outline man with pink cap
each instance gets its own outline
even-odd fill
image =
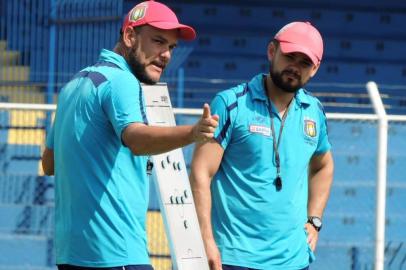
[[[111,269],[144,270],[152,269],[148,256],[145,227],[149,188],[149,182],[146,171],[148,155],[165,152],[195,142],[204,142],[211,138],[218,123],[218,117],[211,115],[209,106],[205,103],[203,115],[194,126],[163,127],[149,126],[145,114],[144,101],[140,83],[153,84],[159,81],[163,71],[170,60],[178,39],[191,40],[195,38],[195,31],[190,27],[179,23],[175,14],[166,6],[156,1],[146,1],[135,6],[125,18],[118,41],[113,51],[103,50],[97,63],[80,71],[61,89],[55,119],[52,130],[48,135],[42,161],[44,172],[48,175],[55,174],[55,246],[58,269],[66,270],[83,269]]]
[[[328,140],[326,118],[322,106],[318,100],[302,88],[316,73],[321,63],[323,52],[323,42],[319,31],[308,22],[292,22],[282,28],[268,45],[267,54],[270,65],[269,73],[256,75],[251,81],[221,92],[215,96],[211,104],[212,111],[220,116],[219,124],[214,137],[209,143],[196,145],[191,167],[191,183],[206,251],[211,270],[246,270],[250,269],[283,270],[298,270],[307,269],[313,260],[319,232],[322,226],[322,215],[328,199],[333,176],[333,161]]]

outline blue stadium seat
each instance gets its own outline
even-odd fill
[[[0,160],[0,164],[2,173],[13,173],[17,172],[19,173],[34,174],[38,174],[40,155],[41,157],[40,149],[40,145],[27,145],[11,144],[7,144],[4,148],[4,154]]]
[[[152,177],[150,177],[149,186],[150,184],[149,197],[149,201],[148,210],[159,210],[160,208],[159,201],[159,197],[155,183],[152,179]]]
[[[193,54],[198,55],[202,57],[205,55],[217,55],[220,59],[226,56],[234,55],[237,56],[248,55],[260,57],[266,57],[267,45],[270,40],[270,36],[242,36],[237,34],[231,35],[207,34],[200,35],[194,43],[194,50]]]
[[[372,215],[376,214],[373,209],[374,209],[376,205],[376,191],[375,182],[369,182],[362,186],[360,182],[353,183],[349,178],[348,182],[343,183],[339,182],[334,183],[331,191],[330,196],[326,209],[326,213],[335,214],[343,214],[343,215],[351,213],[355,214],[358,213],[368,213]]]
[[[52,248],[52,240],[42,236],[38,236],[0,235],[0,265],[6,269],[16,269],[16,266],[25,265],[20,269],[35,269],[46,266],[51,267],[54,265],[54,259],[49,252]]]
[[[406,262],[405,257],[406,259],[406,251],[404,248],[404,239],[393,240],[389,239],[389,240],[385,241],[385,269],[403,269]]]
[[[33,159],[37,159],[41,156],[41,152],[40,145],[17,144],[16,144],[8,144],[7,151],[5,155],[5,159],[7,160],[16,159],[14,160]]]
[[[25,204],[27,205],[19,204],[6,204],[8,205],[0,204],[0,213],[3,218],[0,221],[0,234],[12,234],[35,235],[51,236],[53,230],[54,212],[53,205],[41,205]]]
[[[320,236],[317,248],[315,255],[316,255],[316,259],[311,265],[311,269],[320,270],[326,269],[328,267],[329,270],[334,270],[351,269],[351,264],[352,264],[350,251],[349,251],[351,247],[347,245],[342,245],[338,246],[338,245],[331,244],[327,241],[324,241],[324,237],[325,235],[323,231],[318,235]]]
[[[324,38],[325,48],[323,65],[332,61],[370,61],[375,58],[378,62],[391,61],[399,61],[406,43],[401,41],[396,41],[381,39],[371,39],[348,37],[332,36],[334,37],[327,36]],[[267,46],[271,38],[270,34],[257,35],[253,36],[249,34],[243,35],[231,32],[227,36],[226,34],[206,33],[200,34],[194,44],[194,55],[204,56],[205,55],[217,55],[222,58],[228,55],[250,55],[258,57],[266,57]]]
[[[406,171],[406,166],[405,168],[406,160],[406,153],[402,153],[404,154],[389,154],[388,156],[387,169],[387,175],[389,179],[393,179],[395,181],[399,181],[405,183],[406,183],[405,179]]]
[[[401,240],[402,241],[406,240],[406,230],[404,229],[406,226],[406,218],[403,211],[403,213],[402,213],[398,215],[394,215],[387,217],[386,232],[386,240],[389,241],[397,241]]]
[[[23,173],[34,174],[39,172],[39,161],[37,160],[9,160],[11,161],[4,162],[2,165],[2,173],[12,173],[19,172]]]
[[[389,127],[388,136],[388,145],[389,153],[393,155],[398,155],[405,154],[406,144],[406,140],[404,139],[406,135],[406,123],[404,122],[391,122]]]
[[[8,128],[7,128],[9,125],[9,112],[7,111],[0,111],[0,144],[3,144],[8,142]]]
[[[329,139],[339,147],[340,146],[344,148],[344,150],[348,150],[348,147],[355,148],[357,152],[360,151],[363,153],[376,153],[377,133],[377,123],[373,121],[345,120],[330,120],[328,123]],[[369,147],[365,147],[366,144]]]
[[[169,1],[184,22],[195,25],[200,35],[196,43],[194,57],[201,59],[211,54],[217,63],[202,64],[202,68],[188,67],[187,76],[217,77],[228,79],[249,79],[255,73],[268,70],[265,55],[266,45],[272,34],[288,21],[299,20],[309,20],[319,27],[325,38],[325,58],[319,73],[313,81],[319,82],[364,83],[370,79],[382,84],[404,84],[406,80],[406,70],[401,59],[404,43],[400,38],[406,34],[401,22],[405,21],[405,14],[369,8],[352,10],[350,6],[343,8],[341,4],[333,3],[330,8],[321,4],[310,10],[307,5],[297,5],[265,2],[252,6],[236,3],[232,5],[219,3],[205,4],[179,3],[175,1]],[[93,24],[93,28],[81,23],[73,25],[65,23],[58,24],[58,38],[67,41],[58,43],[57,68],[57,83],[65,83],[79,69],[95,61],[100,47],[114,44],[119,22],[112,23],[102,22]],[[23,53],[29,48],[28,56],[30,60],[32,81],[47,81],[48,55],[48,40],[49,26],[30,23],[28,31],[36,38],[29,41],[25,34],[22,43],[12,36],[8,41],[10,49],[21,49]],[[79,2],[71,1],[62,1],[57,11],[58,20],[69,20],[82,19],[91,16],[121,16],[123,12],[122,6],[117,5],[117,9],[111,7],[111,1],[91,2],[84,8],[79,8]],[[22,19],[30,10],[25,1],[18,10],[14,5],[5,5],[10,8],[5,16],[7,21],[16,17],[20,24],[7,24],[7,33],[20,33],[26,24]],[[36,15],[45,17],[43,21],[49,21],[48,1],[38,0]],[[231,59],[224,56],[230,54],[242,56],[254,56],[259,59]],[[87,38],[93,34],[100,37],[104,42],[95,43]],[[329,108],[345,112],[351,109],[329,106]],[[406,113],[395,107],[392,112]],[[124,6],[129,9],[133,4],[125,2]],[[365,92],[364,89],[356,89],[357,92]],[[76,43],[80,39],[85,43]],[[190,104],[197,103],[191,99]],[[273,24],[268,24],[271,18]],[[404,99],[399,103],[406,103]],[[20,16],[14,16],[17,12]]]
[[[338,7],[334,8],[336,3],[332,4],[329,8],[323,7],[310,9],[306,6],[302,8],[293,8],[288,5],[284,6],[266,3],[248,7],[243,5],[205,4],[182,4],[174,2],[172,6],[178,13],[181,19],[188,23],[192,23],[204,29],[203,26],[215,26],[214,30],[224,29],[228,28],[245,30],[249,29],[259,31],[263,31],[268,28],[270,33],[272,33],[288,22],[296,20],[302,20],[311,21],[320,29],[322,33],[349,36],[354,36],[361,34],[375,36],[380,36],[376,34],[382,32],[383,36],[394,35],[405,32],[401,25],[406,19],[406,15],[399,13],[389,13],[378,10],[373,11],[367,10],[363,11],[353,10],[349,8],[345,9]],[[272,25],[269,24],[269,20],[272,20]],[[232,20],[224,18],[233,18]]]
[[[195,78],[216,79],[232,79],[249,80],[258,73],[269,70],[268,69],[267,57],[260,59],[255,59],[247,57],[227,57],[219,58],[215,56],[208,56],[203,58],[197,57],[192,54],[185,64],[186,72],[186,76]]]
[[[388,217],[395,216],[393,217],[399,216],[405,213],[406,211],[406,187],[405,183],[400,182],[388,181],[387,185],[386,200],[386,212]]]
[[[336,164],[336,168],[346,168],[344,169],[336,169],[334,177],[335,181],[347,181],[369,183],[374,183],[376,180],[376,169],[377,135],[377,130],[376,123],[367,121],[329,121],[328,127],[329,129],[329,138],[333,148],[334,158]]]
[[[365,269],[365,270],[369,269],[373,270],[374,254],[374,243],[372,242],[360,242],[353,244],[347,249],[347,253],[350,258],[351,263],[349,268],[347,269]]]
[[[328,241],[342,243],[349,243],[355,245],[359,243],[372,243],[374,238],[375,226],[375,219],[373,215],[365,215],[364,213],[354,212],[349,214],[339,215],[326,213],[323,218],[323,229],[322,233],[324,241]]]
[[[0,203],[5,204],[28,204],[33,203],[33,180],[38,176],[30,175],[18,175],[0,174]]]
[[[366,155],[360,155],[356,153],[352,154],[351,152],[346,154],[335,151],[334,156],[335,163],[337,168],[344,168],[340,170],[336,169],[334,172],[334,180],[339,181],[371,182],[376,182],[376,156]]]

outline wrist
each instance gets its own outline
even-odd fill
[[[189,128],[191,130],[189,130],[187,138],[188,142],[192,143],[196,142],[196,137],[197,139],[196,132],[196,125],[190,125]]]
[[[322,219],[320,217],[314,216],[309,216],[307,222],[308,223],[314,227],[316,231],[320,231],[322,227]]]

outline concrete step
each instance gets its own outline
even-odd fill
[[[154,257],[154,255],[151,255],[150,257],[152,266],[157,270],[161,269],[163,270],[168,269],[172,269],[172,265],[171,258],[159,257]],[[169,254],[168,255],[169,257]]]
[[[19,64],[20,58],[20,52],[18,51],[12,51],[0,50],[0,65],[6,66],[10,65],[11,66]]]
[[[30,67],[28,66],[4,66],[0,68],[0,81],[29,81],[29,77]]]
[[[148,211],[147,216],[147,225],[146,229],[147,231],[148,245],[149,253],[157,255],[170,255],[169,244],[166,235],[162,217],[160,212],[154,211]]]
[[[156,211],[148,211],[147,216],[147,224],[146,231],[147,229],[148,246],[149,254],[150,252],[151,263],[155,269],[172,269],[172,261],[171,263],[169,244],[166,235],[162,217],[160,212]]]
[[[9,129],[8,138],[7,143],[11,144],[24,145],[28,144],[41,145],[45,145],[46,136],[45,131],[46,130],[40,129]],[[15,165],[11,166],[12,167]]]

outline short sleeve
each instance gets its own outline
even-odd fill
[[[141,86],[139,82],[135,78],[131,79],[120,78],[112,81],[109,86],[104,89],[106,91],[103,96],[102,102],[102,106],[110,121],[118,137],[121,139],[121,135],[124,129],[130,124],[136,122],[141,122],[147,124],[147,123],[144,105],[145,104]]]
[[[219,123],[214,135],[215,139],[222,147],[224,149],[227,147],[231,139],[232,127],[233,119],[231,118],[235,115],[230,112],[237,106],[236,102],[229,104],[230,103],[225,95],[218,94],[214,98],[211,103],[211,110],[212,114],[217,114],[219,117]]]
[[[322,106],[319,102],[318,105],[319,107],[320,131],[319,139],[316,151],[315,153],[318,154],[322,154],[327,152],[331,149],[331,145],[328,138],[327,123],[327,119]]]
[[[46,138],[46,147],[50,149],[54,149],[54,125],[55,121],[54,121],[49,130]]]

